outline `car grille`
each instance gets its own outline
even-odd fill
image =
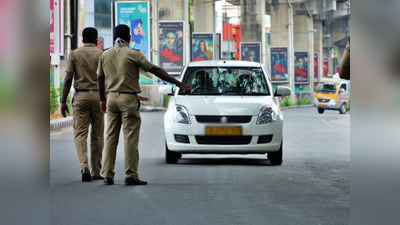
[[[227,145],[243,145],[248,144],[251,142],[252,136],[195,136],[196,140],[198,144],[208,144]]]
[[[323,103],[327,103],[331,100],[329,99],[318,99],[318,101]]]
[[[252,117],[253,116],[195,116],[198,123],[248,123],[251,121]]]

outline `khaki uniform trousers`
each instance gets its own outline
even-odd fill
[[[104,114],[101,110],[98,92],[89,91],[91,92],[76,92],[74,95],[72,104],[73,108],[73,117],[74,121],[73,125],[74,133],[74,139],[81,171],[85,167],[90,168],[91,177],[100,175],[102,157],[102,153],[104,145]],[[88,148],[87,139],[90,125],[91,125],[90,138],[90,167],[88,165],[88,155],[87,157]]]
[[[114,178],[115,173],[114,169],[115,167],[117,146],[118,144],[121,126],[123,124],[124,143],[125,165],[125,176],[128,177],[138,179],[138,169],[139,153],[138,149],[141,120],[139,108],[140,108],[140,103],[136,95],[126,94],[117,92],[113,93],[109,93],[107,97],[107,124],[106,139],[104,157],[103,177],[108,178]]]

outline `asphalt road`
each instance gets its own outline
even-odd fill
[[[316,108],[303,108],[301,109],[284,110],[284,160],[282,166],[271,166],[265,155],[184,155],[178,164],[164,164],[163,112],[152,112],[142,113],[142,123],[140,141],[140,157],[139,170],[140,178],[148,180],[148,186],[124,186],[124,170],[123,141],[119,145],[116,166],[115,185],[109,186],[103,185],[101,180],[82,184],[71,127],[50,135],[50,212],[51,224],[98,224],[191,224],[288,224],[305,225],[350,224],[350,115],[341,115],[336,111],[327,111],[323,114],[318,114]]]

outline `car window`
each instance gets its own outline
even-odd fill
[[[180,90],[178,94],[181,95],[271,95],[267,84],[266,76],[261,68],[262,67],[188,67],[185,72],[182,82],[192,86],[192,90]]]
[[[335,93],[337,89],[338,84],[337,83],[329,82],[321,82],[316,91],[318,93]]]

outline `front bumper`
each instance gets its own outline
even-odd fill
[[[275,152],[279,150],[281,145],[283,126],[283,122],[282,118],[278,118],[276,122],[256,126],[257,116],[253,116],[250,123],[240,124],[229,124],[228,126],[242,126],[242,136],[236,136],[236,140],[247,137],[251,140],[245,144],[199,144],[199,139],[203,138],[207,139],[205,132],[206,126],[223,126],[220,124],[198,123],[194,116],[189,116],[193,124],[182,124],[176,123],[171,120],[164,120],[166,142],[169,150],[182,153],[187,153],[232,154],[262,154],[270,152]],[[175,135],[182,135],[188,137],[188,143],[177,142]],[[266,143],[259,143],[262,138],[271,135],[272,139]],[[234,137],[229,137],[230,140],[235,139]]]
[[[331,103],[327,102],[328,103],[319,102],[318,99],[315,99],[313,103],[314,106],[318,108],[329,109],[333,109],[338,110],[340,108],[340,104],[335,103]]]

